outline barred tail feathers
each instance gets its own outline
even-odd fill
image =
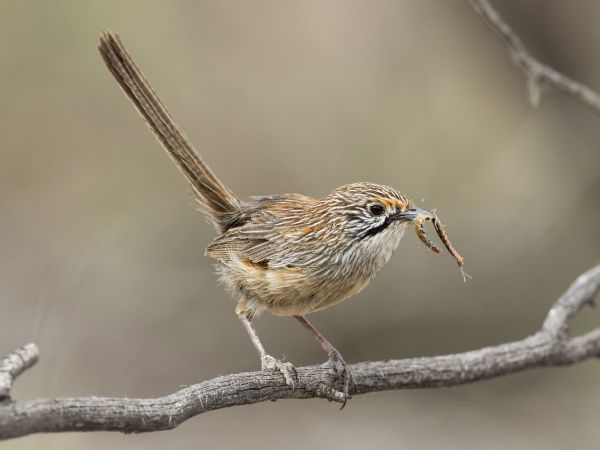
[[[201,211],[205,213],[219,231],[223,231],[232,217],[240,208],[240,203],[238,199],[213,173],[195,150],[189,140],[175,122],[137,66],[120,40],[117,34],[107,31],[100,36],[99,49],[100,53],[111,73],[127,96],[131,101],[168,154],[191,185]]]

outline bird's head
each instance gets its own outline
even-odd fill
[[[344,236],[358,241],[390,238],[397,234],[401,235],[405,224],[412,221],[419,215],[424,215],[432,216],[432,212],[416,206],[404,195],[392,188],[387,186],[364,182],[345,185],[338,188],[326,197],[330,213],[340,218],[338,225],[344,230]]]
[[[437,216],[433,212],[417,206],[404,195],[393,188],[387,186],[364,182],[350,184],[339,187],[318,203],[317,208],[322,214],[315,218],[328,232],[326,250],[334,250],[345,255],[344,261],[351,266],[365,266],[370,273],[374,273],[386,264],[402,238],[407,224],[412,224],[419,240],[435,253],[440,253],[439,249],[426,235],[424,222],[430,220],[447,250],[454,258],[462,271],[464,260],[452,246]],[[463,272],[463,277],[469,276]]]

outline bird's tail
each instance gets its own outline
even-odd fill
[[[122,89],[135,106],[168,154],[191,185],[200,209],[213,223],[218,230],[223,231],[240,207],[240,201],[213,173],[195,150],[189,140],[175,122],[132,59],[116,33],[107,31],[101,34],[99,45],[99,51],[108,68]]]

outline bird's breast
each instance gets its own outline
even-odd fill
[[[327,252],[322,252],[304,266],[286,266],[272,267],[263,262],[258,263],[245,258],[231,256],[226,262],[222,261],[218,269],[221,280],[232,290],[243,294],[247,304],[257,312],[265,310],[277,315],[303,315],[330,307],[356,294],[366,287],[375,274],[387,263],[400,241],[404,232],[404,226],[399,224],[388,231],[361,241],[350,247]]]

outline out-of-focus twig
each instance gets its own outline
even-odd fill
[[[234,374],[208,380],[163,397],[148,399],[86,397],[80,398],[46,399],[27,401],[13,401],[7,397],[0,405],[0,440],[42,432],[97,431],[145,432],[172,429],[193,416],[221,408],[281,399],[332,398],[331,391],[342,387],[330,368],[325,365],[297,368],[298,383],[291,389],[280,372],[259,372]],[[572,339],[568,335],[568,321],[586,305],[591,304],[600,290],[600,264],[580,276],[550,309],[541,330],[523,340],[452,355],[396,360],[358,363],[351,366],[355,381],[354,395],[378,391],[435,387],[459,385],[521,371],[535,367],[568,365],[600,355],[600,327]],[[12,370],[13,378],[29,365],[23,364],[21,369]]]
[[[498,34],[508,47],[515,63],[523,69],[527,77],[527,87],[531,103],[536,106],[540,103],[547,87],[551,87],[568,94],[586,105],[596,114],[600,115],[600,95],[589,87],[570,78],[538,60],[528,52],[521,39],[492,6],[488,0],[471,0],[474,9],[487,24],[491,28]]]

